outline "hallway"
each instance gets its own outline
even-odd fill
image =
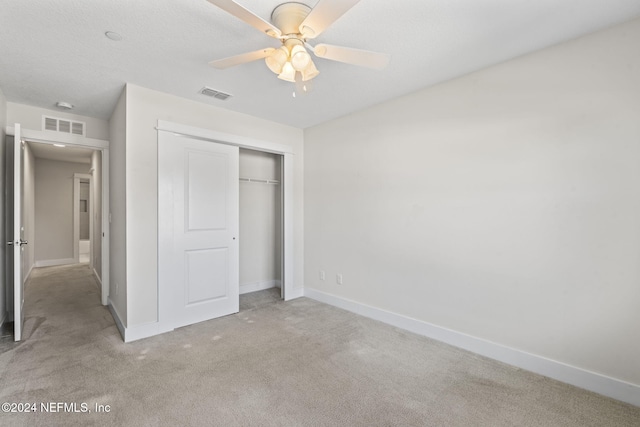
[[[106,307],[101,305],[98,285],[92,272],[87,264],[75,264],[51,267],[34,268],[25,288],[25,308],[24,339],[22,343],[4,342],[0,343],[0,353],[16,346],[27,343],[31,346],[44,345],[52,345],[59,340],[90,343],[102,332],[118,334],[111,315]]]

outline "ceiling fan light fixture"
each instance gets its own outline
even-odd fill
[[[311,27],[304,25],[300,28],[301,35],[302,34],[306,37],[311,38],[315,37],[316,33]]]
[[[277,49],[269,56],[265,58],[265,62],[269,69],[276,74],[282,73],[284,65],[287,61],[289,55],[288,50],[283,45],[281,48]]]
[[[318,56],[322,57],[326,54],[327,50],[326,46],[322,45],[317,45],[314,49],[314,53]]]
[[[287,61],[284,65],[282,71],[278,76],[278,78],[289,82],[295,83],[295,76],[296,72],[291,63],[291,62]]]
[[[302,71],[306,69],[311,61],[311,58],[309,54],[306,50],[302,45],[294,45],[291,51],[291,61],[293,68],[297,71]]]
[[[307,44],[307,40],[317,36],[361,0],[319,0],[313,8],[297,1],[287,1],[275,7],[271,15],[271,22],[267,22],[259,16],[241,6],[234,0],[207,0],[212,4],[227,12],[266,34],[280,40],[282,46],[277,49],[271,47],[209,62],[214,68],[222,69],[264,58],[268,68],[282,80],[295,83],[299,93],[306,93],[311,89],[308,83],[320,73],[312,60],[311,53],[320,58],[376,69],[384,68],[389,62],[389,56],[375,52],[324,44],[313,46]]]
[[[310,60],[308,65],[307,66],[303,71],[302,69],[302,80],[306,82],[316,77],[320,73],[315,66],[314,61]]]

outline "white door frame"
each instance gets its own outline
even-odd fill
[[[93,238],[93,180],[92,175],[81,173],[74,173],[73,196],[73,228],[74,256],[75,263],[79,262],[80,225],[79,211],[80,199],[80,187],[81,181],[89,181],[89,203],[88,207],[89,219],[89,230],[90,250],[90,267],[93,271],[93,246],[92,242]]]
[[[13,238],[10,243],[13,256],[12,281],[6,284],[13,289],[13,306],[14,334],[14,341],[21,341],[24,322],[24,275],[23,264],[22,245],[29,243],[24,240],[24,229],[22,221],[23,187],[23,159],[24,155],[22,151],[24,146],[20,124],[16,123],[12,150],[13,154],[13,185],[12,200],[6,202],[11,203],[13,210],[12,234]]]
[[[21,135],[22,139],[29,141],[46,144],[62,144],[101,151],[102,185],[102,248],[101,301],[102,305],[108,305],[109,290],[110,276],[109,278],[110,266],[109,250],[110,244],[110,217],[109,194],[109,141],[105,140],[83,137],[83,136],[45,131],[32,130],[21,128]],[[7,126],[6,131],[6,135],[14,135],[14,130],[13,126]]]
[[[298,297],[294,290],[294,275],[293,271],[294,259],[293,241],[294,243],[293,229],[294,194],[293,187],[294,155],[291,147],[281,144],[220,132],[180,124],[163,120],[159,120],[156,128],[158,132],[168,132],[188,137],[260,151],[282,155],[282,219],[283,223],[282,236],[283,245],[282,252],[283,267],[282,274],[282,289],[285,301]],[[161,332],[169,331],[173,329],[170,323],[170,314],[165,312],[167,293],[164,282],[160,276],[160,271],[158,271],[158,321]],[[162,226],[159,222],[158,237],[158,247],[166,237]],[[158,191],[163,191],[160,187],[161,177],[157,177],[159,185]]]

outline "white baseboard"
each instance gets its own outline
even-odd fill
[[[269,289],[276,287],[281,287],[281,280],[269,280],[267,281],[262,281],[245,284],[240,285],[239,289],[239,293],[242,295],[243,294]]]
[[[127,343],[141,339],[151,337],[166,332],[172,331],[174,329],[163,330],[159,322],[152,322],[144,324],[125,328],[124,339],[125,343]]]
[[[111,299],[109,298],[108,304],[108,308],[111,313],[114,320],[122,338],[123,338],[124,341],[125,335],[125,328],[120,316]]]
[[[124,342],[127,343],[141,339],[151,337],[166,332],[172,331],[173,327],[168,329],[158,322],[153,322],[131,327],[125,327],[121,317],[110,298],[109,301],[108,307],[113,317],[117,327]]]
[[[586,370],[557,361],[525,352],[422,321],[401,315],[313,289],[304,288],[304,296],[331,305],[341,308],[372,319],[470,351],[475,353],[545,376],[606,396],[640,407],[640,386]]]
[[[25,276],[23,280],[23,284],[26,285],[26,284],[29,279],[34,267],[35,267],[35,264],[33,264],[29,269],[29,270]]]
[[[110,298],[108,306],[111,312],[120,333],[123,339],[126,343],[154,336],[166,332],[174,330],[159,322],[153,322],[129,327],[125,327],[117,311]],[[278,280],[257,282],[240,286],[240,294],[243,294],[281,286],[281,282]],[[300,288],[297,297],[302,296],[302,288]]]
[[[96,280],[96,283],[99,291],[102,292],[102,283],[101,279],[98,274],[94,267],[93,269],[93,274]]]
[[[39,260],[35,262],[35,267],[44,267],[55,266],[59,265],[74,264],[78,262],[73,258],[66,258],[68,259],[63,259],[43,260]]]
[[[295,287],[289,292],[288,293],[285,289],[285,296],[284,301],[288,301],[305,296],[305,289],[301,287]]]

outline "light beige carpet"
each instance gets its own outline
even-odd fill
[[[36,269],[27,290],[25,340],[19,344],[0,342],[0,402],[67,403],[95,411],[95,404],[110,405],[110,413],[0,413],[1,426],[106,425],[149,426],[207,425],[230,426],[640,426],[640,409],[469,353],[306,298],[284,303],[273,289],[242,296],[240,313],[176,330],[170,333],[124,345],[108,310],[100,305],[97,287],[86,265]]]

